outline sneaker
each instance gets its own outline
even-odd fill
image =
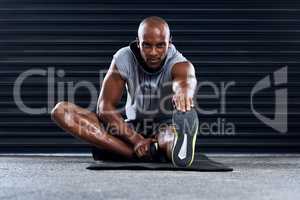
[[[197,113],[192,107],[192,110],[186,112],[174,111],[173,116],[173,123],[175,127],[175,138],[174,142],[172,146],[172,161],[175,166],[185,167],[189,166],[193,163],[194,157],[195,147],[199,123]]]

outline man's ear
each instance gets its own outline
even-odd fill
[[[169,47],[170,49],[170,44],[172,44],[172,36],[170,36],[169,41]]]
[[[138,37],[136,37],[137,47],[140,48],[139,41]]]

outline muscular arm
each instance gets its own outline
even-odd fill
[[[180,62],[182,63],[177,63],[173,66],[172,71],[172,79],[173,81],[172,86],[174,93],[173,100],[175,104],[177,110],[184,112],[190,110],[193,105],[194,105],[193,98],[195,91],[197,83],[194,66],[189,62]]]
[[[134,145],[135,145],[143,139],[141,135],[136,133],[135,131],[128,127],[121,115],[116,109],[117,104],[120,102],[125,86],[125,81],[122,77],[118,71],[116,66],[114,60],[113,60],[109,69],[104,79],[99,97],[97,107],[97,113],[101,121],[105,123],[110,127],[117,131],[120,136],[125,140]]]

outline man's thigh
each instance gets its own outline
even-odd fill
[[[155,120],[151,119],[145,119],[141,120],[129,120],[127,121],[128,125],[132,128],[138,133],[142,135],[146,138],[155,137],[155,135],[159,133],[161,131],[166,129],[167,127],[172,126],[172,119]]]

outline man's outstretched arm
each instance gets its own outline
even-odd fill
[[[173,97],[173,101],[177,110],[182,111],[182,112],[189,111],[194,105],[193,99],[196,88],[197,82],[195,74],[195,70],[194,67],[191,62],[180,62],[182,63],[177,63],[173,66],[172,71],[172,80],[173,80],[172,84],[173,92],[175,93]]]

